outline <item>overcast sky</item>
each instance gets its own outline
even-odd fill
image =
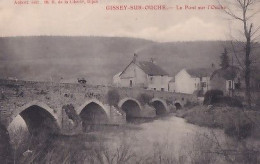
[[[43,35],[61,35],[110,36],[135,37],[148,39],[156,41],[166,42],[171,41],[210,40],[230,40],[230,30],[233,36],[238,36],[234,29],[239,29],[240,24],[227,20],[224,14],[219,10],[176,10],[176,5],[183,5],[187,4],[191,5],[206,5],[217,4],[215,0],[129,0],[99,0],[99,4],[91,5],[84,4],[80,5],[72,5],[74,4],[64,5],[13,5],[14,0],[0,0],[0,36],[20,36]],[[161,11],[144,10],[134,11],[109,11],[105,9],[107,5],[134,5],[165,4],[169,7],[174,7],[172,9]],[[255,10],[260,9],[259,5]],[[257,14],[256,19],[260,18]]]

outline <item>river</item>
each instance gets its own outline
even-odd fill
[[[188,123],[182,118],[177,117],[173,114],[169,114],[168,116],[157,118],[157,119],[142,123],[138,123],[128,124],[124,128],[120,127],[110,130],[95,132],[94,133],[98,135],[104,135],[107,139],[106,144],[111,148],[117,149],[120,145],[124,144],[128,144],[131,150],[136,154],[144,156],[148,156],[154,153],[159,152],[163,154],[164,156],[173,157],[177,159],[183,156],[186,156],[193,151],[205,151],[203,149],[210,149],[213,147],[212,142],[205,137],[211,138],[215,135],[220,142],[224,142],[226,138],[223,131],[219,129],[212,129],[201,127]]]
[[[173,159],[179,163],[194,163],[194,161],[200,163],[225,163],[224,156],[213,152],[220,149],[216,143],[217,141],[223,148],[231,148],[230,145],[238,145],[231,138],[227,137],[221,129],[213,129],[202,127],[188,123],[182,118],[177,117],[172,113],[166,116],[160,117],[151,120],[136,119],[134,122],[119,126],[111,126],[97,127],[97,131],[89,132],[85,135],[93,135],[101,139],[96,141],[101,142],[113,152],[125,150],[121,147],[125,145],[128,150],[128,154],[134,154],[133,158],[145,158],[152,157],[159,155],[165,158],[169,159],[169,158]],[[87,147],[93,147],[92,142],[84,142],[82,139],[81,143],[85,143]],[[152,161],[143,163],[156,163],[159,161]],[[65,141],[65,144],[71,145]]]

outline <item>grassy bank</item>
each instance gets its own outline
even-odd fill
[[[238,139],[243,139],[248,137],[252,137],[256,139],[260,139],[260,113],[259,111],[247,110],[240,108],[224,106],[219,107],[213,106],[195,106],[195,107],[183,109],[176,112],[176,116],[181,117],[187,120],[187,122],[197,125],[212,128],[219,128],[224,129],[225,133],[226,134],[230,136],[234,137]]]

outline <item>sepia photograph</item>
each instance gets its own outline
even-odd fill
[[[260,164],[260,0],[0,0],[0,164]]]

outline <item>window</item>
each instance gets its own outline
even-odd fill
[[[164,88],[161,88],[161,91],[164,91]]]
[[[130,87],[132,87],[132,80],[130,80]]]
[[[150,76],[150,81],[152,85],[153,83],[153,76]]]
[[[232,81],[230,79],[228,82],[228,88],[231,89],[233,88],[232,83]]]
[[[201,87],[206,87],[207,86],[206,82],[201,82]]]
[[[156,88],[153,89],[156,90]]]
[[[239,83],[235,83],[235,89],[240,89],[241,84],[238,82]]]

